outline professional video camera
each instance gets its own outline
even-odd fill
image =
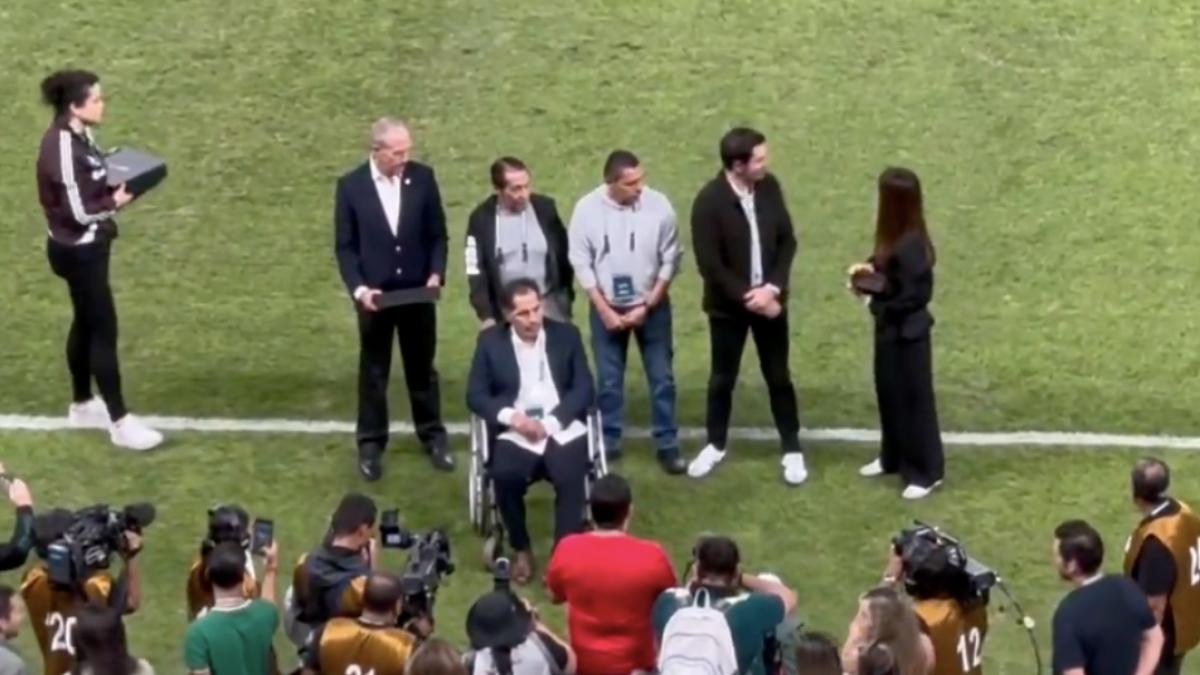
[[[892,540],[894,551],[903,561],[905,589],[910,596],[919,599],[950,597],[964,604],[988,604],[990,591],[999,581],[996,572],[968,555],[959,541],[931,525],[916,521],[915,527],[904,530]]]
[[[455,566],[452,559],[449,539],[443,531],[436,529],[426,533],[411,533],[400,525],[398,510],[393,509],[382,512],[380,522],[380,536],[382,547],[409,551],[408,561],[400,578],[404,595],[403,612],[400,621],[402,626],[415,619],[424,618],[432,620],[437,591],[444,577],[454,574]]]
[[[113,552],[126,552],[125,532],[141,533],[142,529],[153,523],[156,513],[154,506],[148,503],[138,503],[116,510],[106,505],[96,505],[74,512],[58,509],[37,517],[34,523],[35,546],[39,556],[46,562],[51,583],[65,589],[79,589],[90,576],[110,566]]]

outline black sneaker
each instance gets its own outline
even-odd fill
[[[680,475],[686,472],[687,468],[687,463],[677,450],[676,452],[659,453],[657,457],[658,462],[662,470],[669,475]]]

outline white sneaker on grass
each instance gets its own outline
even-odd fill
[[[696,458],[692,460],[688,467],[687,472],[690,477],[695,478],[701,478],[709,474],[726,456],[726,452],[718,449],[713,444],[708,444],[701,451]]]
[[[908,485],[903,491],[901,495],[903,499],[910,500],[918,500],[923,499],[929,495],[937,488],[941,486],[943,481],[939,480],[930,486],[925,487],[914,485]]]
[[[884,474],[884,470],[880,459],[877,459],[863,466],[858,471],[860,476],[867,477],[876,477]]]
[[[781,463],[783,467],[783,475],[784,479],[789,485],[796,486],[803,484],[808,479],[808,473],[805,460],[803,453],[798,452],[784,453]]]
[[[68,411],[68,423],[71,428],[89,428],[102,429],[109,426],[110,422],[108,410],[104,401],[98,397],[93,397],[82,403],[70,403]]]
[[[113,423],[110,429],[110,439],[114,445],[136,451],[144,451],[152,449],[162,443],[163,437],[161,433],[151,428],[133,414],[127,414],[119,420]]]

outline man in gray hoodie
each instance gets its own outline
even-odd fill
[[[681,474],[687,467],[680,455],[676,417],[676,393],[673,372],[673,331],[668,289],[679,268],[682,255],[675,212],[665,195],[645,185],[645,172],[638,158],[630,151],[616,150],[609,155],[604,166],[604,183],[580,199],[575,207],[569,227],[569,258],[577,279],[589,298],[592,348],[596,366],[599,409],[602,417],[605,446],[611,459],[619,458],[623,421],[624,378],[630,334],[637,339],[650,389],[652,432],[660,465],[667,474]]]

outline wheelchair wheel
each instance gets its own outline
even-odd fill
[[[487,535],[489,527],[489,516],[488,491],[485,482],[485,469],[481,466],[480,458],[477,453],[472,453],[469,474],[468,498],[469,502],[469,511],[471,523],[478,535]]]
[[[484,540],[482,548],[482,558],[483,566],[485,571],[492,571],[495,563],[499,540],[497,533],[491,533]]]

